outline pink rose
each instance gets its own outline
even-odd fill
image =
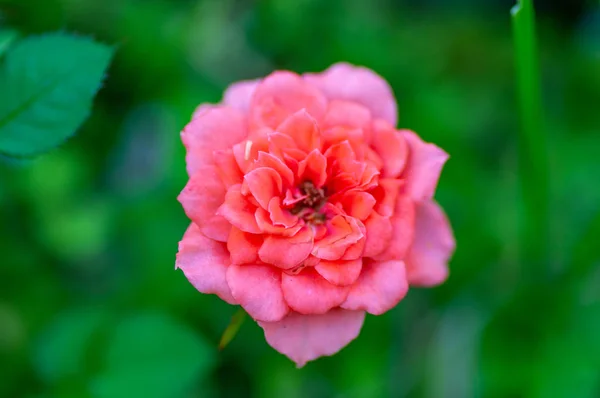
[[[392,90],[382,78],[368,69],[340,63],[319,74],[298,75],[287,71],[277,71],[263,79],[236,83],[227,88],[221,105],[201,105],[181,134],[187,153],[186,159],[189,182],[178,198],[192,222],[180,243],[176,265],[200,292],[217,295],[228,303],[240,305],[264,330],[267,342],[302,367],[307,361],[335,353],[359,335],[366,312],[378,315],[390,310],[406,295],[409,285],[430,286],[443,282],[448,275],[447,263],[454,250],[455,242],[447,218],[437,203],[432,199],[442,167],[449,155],[435,145],[423,142],[413,131],[396,129],[397,111]]]

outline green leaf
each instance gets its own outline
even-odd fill
[[[199,379],[209,371],[214,362],[214,350],[197,334],[166,316],[157,314],[147,314],[128,319],[118,325],[113,333],[108,346],[105,371],[91,382],[91,392],[94,397],[126,398],[133,397],[160,398],[185,396]]]
[[[19,35],[17,31],[13,30],[1,30],[0,33],[0,58],[3,55],[12,43]]]
[[[17,157],[28,157],[43,153],[57,146],[74,134],[89,114],[94,96],[99,88],[113,52],[112,48],[95,42],[89,38],[70,36],[59,32],[47,35],[27,38],[10,47],[0,68],[0,154]]]
[[[222,350],[231,342],[238,332],[246,317],[246,313],[243,309],[239,309],[232,317],[231,322],[225,330],[221,338],[219,345],[219,349]]]

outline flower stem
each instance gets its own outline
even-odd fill
[[[520,132],[518,136],[518,167],[524,215],[521,227],[522,260],[533,260],[544,265],[547,255],[549,231],[549,206],[548,149],[542,123],[542,112],[538,56],[535,32],[535,14],[532,0],[517,0],[517,4],[511,9],[515,51],[518,96],[520,111]]]

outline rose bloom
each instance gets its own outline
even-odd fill
[[[186,159],[189,181],[178,198],[192,222],[179,245],[176,265],[201,293],[215,294],[228,303],[239,305],[263,328],[267,342],[301,367],[308,361],[335,353],[359,335],[366,313],[379,315],[393,308],[406,294],[409,286],[432,286],[445,281],[448,273],[447,263],[454,250],[455,242],[447,218],[438,204],[432,199],[442,167],[449,155],[435,145],[425,142],[413,131],[396,129],[397,112],[395,99],[389,84],[370,69],[339,63],[322,73],[299,75],[286,71],[276,71],[263,79],[234,83],[226,91],[220,105],[201,105],[181,134],[187,152]]]

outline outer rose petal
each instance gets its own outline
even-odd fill
[[[325,313],[331,309],[337,307],[345,301],[349,291],[349,287],[337,286],[330,283],[315,271],[311,268],[307,268],[297,275],[282,274],[282,288],[285,300],[292,309],[303,314],[321,314]]]
[[[406,260],[408,280],[411,285],[430,286],[440,284],[447,278],[448,268],[447,264],[455,249],[455,240],[447,218],[443,211],[436,202],[428,201],[418,205],[416,211],[415,236],[413,244],[408,253]]]
[[[420,139],[420,137],[413,132],[408,130],[402,130],[410,150],[408,163],[402,177],[406,179],[405,191],[416,201],[420,201],[432,198],[443,166],[449,157],[449,155],[441,149],[433,144],[426,143]]]
[[[192,223],[188,228],[182,240],[179,244],[179,249],[176,260],[176,267],[182,270],[189,281],[199,292],[207,294],[215,294],[225,301],[231,304],[237,304],[226,281],[226,272],[229,265],[229,255],[224,244],[212,240],[202,235],[198,227]]]
[[[223,103],[228,106],[235,108],[244,112],[248,111],[254,91],[260,82],[260,78],[255,80],[249,80],[237,82],[230,85],[225,91],[223,99]]]
[[[340,307],[353,310],[365,310],[370,313],[376,315],[380,315],[394,307],[406,294],[408,290],[408,284],[405,271],[405,264],[401,261],[389,261],[385,262],[365,262],[360,277],[352,287],[346,300]]]
[[[304,366],[307,362],[323,356],[329,356],[335,354],[358,336],[366,314],[362,311],[348,311],[340,309],[334,309],[322,315],[303,315],[293,312],[279,322],[258,322],[264,330],[267,342],[278,351],[287,356],[296,363],[299,368]]]
[[[243,140],[247,136],[246,121],[245,116],[240,112],[234,109],[225,107],[208,107],[197,115],[184,129],[181,133],[182,140],[187,150],[186,158],[187,170],[190,176],[196,172],[200,166],[213,163],[213,151],[218,150],[230,149],[235,144]]]
[[[252,127],[259,127],[264,126],[275,128],[279,126],[287,117],[304,108],[313,118],[320,119],[323,115],[327,105],[327,99],[319,90],[306,82],[295,73],[284,71],[277,71],[266,77],[258,86],[253,96],[250,108],[250,122]]]
[[[232,265],[228,268],[226,277],[233,296],[248,313],[253,319],[268,322],[275,322],[281,320],[288,312],[288,307],[284,300],[281,285],[281,272],[273,267],[262,265]]]
[[[218,209],[225,199],[225,188],[220,180],[216,166],[205,165],[198,168],[199,173],[191,177],[184,189],[177,198],[183,206],[187,216],[197,224],[202,233],[212,239],[224,242],[226,241],[229,233],[230,225],[223,217],[217,214]]]
[[[384,79],[371,70],[363,67],[356,67],[346,63],[339,63],[332,66],[325,71],[319,74],[308,74],[304,75],[305,80],[319,88],[330,99],[339,99],[355,101],[365,106],[370,109],[374,117],[385,119],[390,123],[395,126],[397,122],[397,108],[395,99],[391,88]]]

